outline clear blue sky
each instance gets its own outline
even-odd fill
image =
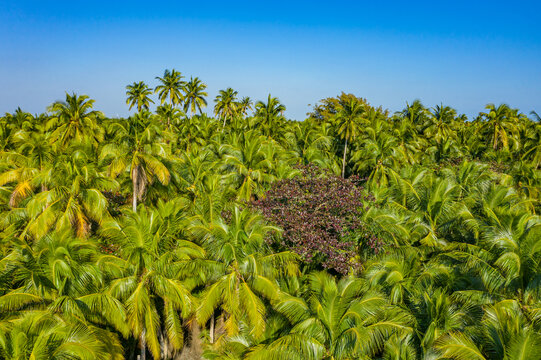
[[[267,1],[169,1],[28,1],[0,0],[0,113],[11,112],[18,106],[32,113],[43,112],[47,105],[73,91],[96,99],[96,107],[111,116],[128,114],[125,98],[125,85],[142,79],[152,86],[156,86],[155,76],[162,75],[165,68],[175,68],[187,76],[199,76],[208,86],[210,107],[218,90],[230,86],[255,100],[264,99],[269,92],[287,106],[286,116],[300,120],[317,100],[346,91],[366,98],[372,103],[395,111],[418,97],[429,107],[443,102],[470,116],[482,110],[485,104],[505,102],[528,113],[532,110],[541,111],[541,5],[536,1]]]

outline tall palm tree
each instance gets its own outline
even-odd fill
[[[62,146],[66,146],[71,140],[81,141],[90,139],[95,143],[99,142],[102,138],[100,128],[98,124],[98,118],[104,115],[100,112],[92,109],[95,101],[91,99],[86,95],[77,96],[74,92],[71,96],[66,92],[66,102],[57,101],[48,108],[53,113],[45,128],[49,129],[53,129],[53,137],[59,141]]]
[[[233,142],[231,145],[227,144],[222,146],[225,153],[224,160],[224,166],[230,167],[234,168],[239,177],[238,198],[245,200],[253,200],[258,186],[272,181],[272,176],[271,172],[273,165],[272,160],[267,157],[264,151],[265,145],[265,139],[258,135],[253,131],[249,131],[239,139]]]
[[[337,132],[340,137],[345,140],[342,165],[342,177],[345,177],[346,161],[347,147],[348,143],[355,139],[360,131],[360,122],[365,112],[365,108],[363,104],[355,99],[351,99],[341,105],[334,119],[336,120]]]
[[[257,101],[255,105],[255,115],[258,120],[262,123],[262,127],[269,138],[275,130],[276,132],[278,126],[277,122],[282,119],[283,113],[286,109],[285,105],[281,104],[279,99],[277,97],[273,97],[269,93],[267,100],[267,104],[262,101]]]
[[[134,213],[137,209],[137,202],[143,198],[148,185],[156,178],[161,184],[168,185],[171,175],[163,160],[167,153],[166,145],[161,142],[159,128],[152,120],[147,113],[141,113],[124,121],[113,122],[111,125],[114,136],[113,140],[102,148],[99,158],[109,162],[110,176],[115,177],[124,172],[129,171],[132,184],[132,206]]]
[[[152,94],[152,90],[142,80],[126,86],[126,94],[127,98],[126,102],[129,106],[129,111],[136,105],[139,113],[141,113],[143,109],[149,110],[150,103],[154,103],[155,102],[148,97]]]
[[[434,139],[437,143],[441,143],[443,140],[456,137],[454,130],[454,123],[456,116],[456,111],[450,107],[441,105],[437,105],[433,110],[432,115],[427,123],[427,126],[424,131],[427,135]]]
[[[253,101],[249,98],[251,97],[244,97],[238,102],[237,106],[239,113],[240,114],[245,117],[247,115],[248,111],[248,110],[252,110]]]
[[[168,104],[157,106],[156,113],[160,118],[165,119],[166,124],[168,130],[171,126],[171,122],[176,123],[178,124],[181,113],[181,110],[178,109]]]
[[[141,359],[145,360],[147,345],[154,359],[160,359],[163,353],[168,353],[166,347],[170,346],[177,351],[183,347],[183,320],[191,314],[194,301],[190,293],[192,286],[201,282],[195,272],[198,268],[192,265],[195,258],[203,258],[204,252],[200,247],[187,241],[175,241],[179,234],[178,219],[180,208],[177,202],[173,201],[167,204],[160,204],[155,211],[141,206],[139,213],[127,212],[120,222],[112,221],[105,224],[101,232],[102,236],[112,243],[121,245],[119,257],[109,256],[100,263],[101,268],[108,271],[120,272],[111,283],[108,293],[123,302],[126,307],[127,322],[133,335],[139,339]],[[165,333],[168,343],[160,340],[160,333]],[[191,276],[194,280],[186,279],[186,275]]]
[[[157,93],[160,100],[160,104],[163,105],[169,97],[169,105],[174,107],[181,104],[183,99],[183,95],[181,91],[186,83],[180,79],[184,78],[183,77],[180,72],[179,72],[174,69],[171,70],[165,69],[163,77],[155,77],[161,83],[154,90],[155,93]]]
[[[532,161],[534,168],[538,169],[541,164],[541,125],[539,122],[528,127],[526,133],[526,139],[524,139],[524,152],[521,159],[529,159]]]
[[[500,146],[505,149],[508,149],[510,141],[513,141],[513,137],[517,131],[517,122],[512,110],[507,104],[501,104],[497,107],[493,104],[488,104],[486,108],[488,112],[479,114],[486,119],[485,131],[491,138],[492,146],[494,150],[497,150]]]
[[[226,120],[229,116],[230,122],[237,111],[236,97],[239,93],[231,88],[228,88],[224,90],[220,90],[214,101],[215,101],[214,113],[223,119],[223,126],[222,130],[225,129]]]
[[[0,159],[12,165],[4,168],[0,175],[0,187],[12,183],[14,188],[10,188],[10,193],[8,205],[12,208],[17,207],[22,199],[28,198],[33,193],[37,191],[41,185],[40,191],[46,191],[47,187],[44,183],[38,184],[38,179],[41,174],[49,168],[56,155],[54,139],[50,132],[38,132],[38,130],[30,132],[19,131],[13,138],[14,151],[4,152],[0,153]]]
[[[419,99],[415,99],[411,105],[407,103],[406,106],[400,114],[401,117],[407,119],[419,130],[423,130],[423,128],[429,115],[428,110],[424,106]]]
[[[279,289],[276,279],[283,274],[292,274],[296,273],[295,256],[288,252],[272,253],[265,241],[265,237],[272,231],[278,230],[265,224],[260,216],[252,213],[248,209],[241,210],[236,206],[232,212],[230,221],[226,221],[220,217],[210,222],[199,216],[195,217],[191,222],[190,229],[194,236],[202,241],[206,250],[213,262],[210,278],[210,284],[203,294],[200,307],[196,313],[197,320],[201,324],[205,324],[213,315],[215,310],[220,307],[226,315],[225,328],[229,336],[237,335],[244,324],[248,326],[250,334],[255,337],[261,337],[265,330],[265,317],[266,311],[263,299],[273,299],[277,296]]]
[[[197,77],[189,79],[191,80],[185,84],[184,89],[184,110],[186,113],[189,109],[193,115],[197,109],[201,115],[202,109],[207,106],[207,102],[205,98],[208,94],[205,90],[207,86]]]

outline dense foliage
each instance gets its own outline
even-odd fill
[[[156,78],[155,89],[140,81],[126,86],[127,104],[136,113],[128,118],[107,118],[86,95],[66,94],[66,101],[53,103],[44,114],[32,115],[19,109],[0,118],[0,358],[9,359],[225,359],[411,359],[500,360],[541,359],[541,126],[537,113],[530,117],[504,104],[488,106],[471,121],[443,104],[428,109],[418,100],[393,114],[349,93],[322,100],[302,123],[284,118],[285,105],[271,95],[255,104],[232,89],[222,90],[214,101],[214,118],[202,112],[208,105],[206,86],[197,76],[188,80],[173,69]]]
[[[369,198],[364,195],[355,178],[351,177],[347,179],[325,172],[313,166],[302,166],[300,175],[290,178],[276,181],[266,193],[263,199],[252,202],[252,207],[259,210],[272,223],[277,225],[283,230],[282,235],[278,241],[279,247],[295,252],[307,263],[315,263],[329,269],[345,274],[357,268],[359,264],[356,258],[359,238],[364,239],[367,234],[363,220],[363,211]]]

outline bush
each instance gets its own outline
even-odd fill
[[[358,239],[365,240],[368,246],[378,246],[379,242],[368,235],[362,219],[363,212],[369,208],[365,205],[372,200],[364,192],[358,177],[352,177],[345,179],[311,165],[299,167],[302,175],[290,179],[286,179],[275,182],[264,198],[251,203],[252,207],[258,209],[269,221],[283,229],[282,237],[275,243],[279,248],[293,251],[299,255],[305,262],[344,274],[354,267],[360,265],[356,259]]]

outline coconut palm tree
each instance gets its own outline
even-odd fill
[[[369,138],[362,142],[362,146],[352,155],[352,161],[355,162],[355,169],[363,176],[368,175],[368,183],[385,186],[388,184],[391,171],[396,167],[402,154],[396,151],[397,147],[397,139],[386,133],[378,133],[375,139]]]
[[[10,208],[17,207],[22,200],[27,198],[39,189],[42,191],[48,190],[46,186],[43,182],[40,189],[38,182],[38,178],[51,164],[56,155],[54,145],[54,138],[50,132],[41,132],[35,131],[29,132],[19,131],[13,138],[14,151],[0,153],[0,158],[11,166],[4,169],[0,176],[0,186],[4,186],[8,184],[14,184],[10,189],[9,204]]]
[[[179,72],[174,69],[171,70],[165,69],[163,77],[155,77],[161,83],[154,90],[155,93],[157,93],[160,100],[160,104],[163,105],[169,97],[169,105],[175,107],[181,104],[183,100],[183,95],[181,91],[186,83],[180,79],[184,78],[183,77],[180,72]]]
[[[148,110],[151,103],[155,102],[148,97],[152,94],[152,90],[142,80],[126,86],[126,95],[127,97],[126,104],[129,105],[129,110],[131,110],[133,106],[137,106],[138,112],[141,113],[143,109]]]
[[[108,162],[110,175],[114,178],[124,172],[129,171],[132,187],[132,210],[137,212],[137,202],[141,200],[146,192],[147,188],[155,179],[164,185],[168,185],[171,175],[163,160],[168,154],[166,145],[160,141],[160,129],[152,120],[147,113],[141,113],[123,121],[118,121],[111,124],[111,130],[114,134],[113,140],[102,148],[100,155],[100,159]]]
[[[334,119],[336,124],[338,136],[345,140],[342,164],[342,177],[345,177],[346,163],[346,158],[348,141],[350,142],[356,138],[360,131],[360,122],[365,112],[365,108],[363,104],[355,99],[351,99],[351,100],[342,104],[341,105]]]
[[[438,341],[436,347],[442,357],[456,360],[467,359],[483,360],[494,359],[499,360],[510,359],[533,359],[541,356],[541,336],[521,310],[520,305],[516,301],[505,300],[488,307],[475,334],[452,332]]]
[[[57,315],[32,312],[27,312],[22,317],[4,322],[0,331],[0,357],[7,359],[19,360],[28,359],[50,359],[54,360],[71,359],[89,359],[111,360],[122,356],[121,345],[112,332],[104,336],[93,329],[76,324],[69,323]]]
[[[230,222],[220,217],[210,222],[201,217],[195,217],[190,224],[190,229],[194,236],[202,241],[207,252],[213,262],[209,285],[202,295],[201,304],[196,313],[197,321],[203,325],[211,318],[217,308],[221,309],[225,317],[224,327],[229,337],[238,334],[242,326],[247,326],[251,335],[257,338],[262,336],[265,330],[265,319],[266,309],[263,299],[275,299],[279,291],[279,287],[276,279],[283,274],[292,274],[296,273],[295,256],[288,252],[272,253],[265,242],[265,238],[270,232],[278,230],[264,223],[262,218],[246,209],[242,210],[236,207],[232,210]]]
[[[437,143],[441,143],[443,139],[456,138],[454,122],[457,115],[455,110],[449,107],[442,104],[434,107],[424,132]]]
[[[266,142],[265,138],[257,134],[252,130],[232,141],[232,145],[226,144],[221,146],[225,154],[223,163],[225,167],[234,169],[239,178],[237,189],[239,199],[247,200],[254,199],[254,195],[259,193],[262,185],[271,183],[274,178],[273,171],[279,160],[273,158],[273,154],[266,153],[266,150],[275,150],[279,145]]]
[[[257,101],[255,105],[255,115],[257,119],[260,123],[264,133],[269,137],[279,130],[278,127],[280,126],[278,122],[283,119],[283,113],[286,109],[285,105],[281,104],[279,99],[277,97],[273,97],[269,93],[266,104],[262,101]]]
[[[0,307],[2,314],[0,321],[0,352],[7,358],[63,359],[67,358],[86,359],[116,359],[123,353],[117,333],[127,334],[124,308],[120,302],[102,292],[104,279],[94,263],[101,257],[93,242],[72,238],[68,232],[57,232],[37,239],[33,246],[22,246],[14,248],[10,255],[3,260],[3,270],[8,269],[12,283],[12,288],[0,296]]]
[[[535,169],[539,169],[541,162],[541,124],[537,123],[538,124],[533,124],[527,128],[526,134],[526,138],[524,142],[524,151],[522,159],[528,159],[532,162]]]
[[[160,118],[165,120],[165,122],[167,129],[169,129],[171,125],[171,121],[172,122],[178,125],[180,116],[181,116],[181,110],[178,109],[168,104],[157,106],[156,113]]]
[[[167,204],[158,204],[156,211],[142,206],[138,212],[126,212],[121,222],[113,221],[104,224],[101,234],[107,241],[121,246],[119,257],[109,256],[98,264],[105,271],[113,271],[117,273],[107,292],[126,305],[127,324],[135,337],[139,339],[141,359],[145,360],[147,346],[154,359],[160,359],[163,355],[171,352],[166,348],[170,347],[174,350],[180,350],[183,345],[183,320],[191,314],[195,302],[190,292],[192,287],[200,283],[197,274],[193,273],[198,268],[193,266],[193,260],[204,256],[203,250],[196,245],[187,241],[175,241],[179,231],[178,217],[181,209],[178,202],[173,201]],[[160,334],[165,334],[165,339],[160,340]]]
[[[10,201],[11,207],[8,213],[17,217],[24,213],[26,221],[20,236],[32,235],[36,239],[53,229],[71,229],[79,237],[87,237],[92,231],[92,225],[97,226],[107,214],[107,200],[102,192],[116,189],[118,183],[102,174],[96,163],[89,161],[94,154],[92,144],[73,144],[62,153],[55,153],[55,162],[41,168],[38,159],[23,156],[13,157],[18,167],[3,173],[0,182],[15,184],[10,193]]]
[[[204,91],[207,86],[197,77],[189,79],[191,80],[185,84],[184,89],[184,111],[186,112],[191,111],[192,115],[198,110],[201,115],[202,109],[207,106],[207,102],[205,98],[208,94]]]
[[[222,130],[225,129],[226,120],[229,116],[230,121],[232,121],[233,117],[236,113],[237,109],[236,97],[239,93],[231,88],[227,88],[226,90],[220,90],[214,101],[215,101],[214,113],[221,118],[223,118],[223,126]]]
[[[74,93],[70,95],[66,92],[66,102],[57,101],[48,108],[52,115],[46,126],[46,130],[53,129],[53,136],[62,146],[66,146],[71,140],[80,141],[91,140],[94,144],[102,140],[102,132],[99,126],[98,121],[99,117],[104,115],[100,112],[92,109],[95,101],[84,95],[79,96]]]
[[[514,140],[513,138],[518,130],[516,118],[511,108],[505,104],[501,104],[497,107],[493,104],[488,104],[485,108],[489,111],[480,114],[486,122],[483,128],[491,139],[492,147],[495,151],[501,147],[508,150],[510,142]]]
[[[274,308],[290,322],[290,332],[275,339],[267,345],[256,346],[245,358],[250,359],[272,359],[276,358],[299,359],[336,359],[373,358],[383,351],[385,341],[394,334],[411,333],[412,329],[409,326],[411,319],[397,307],[389,305],[382,295],[374,291],[367,291],[361,279],[347,278],[338,281],[328,274],[323,272],[308,275],[305,293],[300,297],[283,294],[282,298],[275,302]]]
[[[246,117],[249,110],[252,110],[253,101],[249,98],[251,97],[244,97],[238,102],[237,107],[240,115],[243,115],[241,116]]]

